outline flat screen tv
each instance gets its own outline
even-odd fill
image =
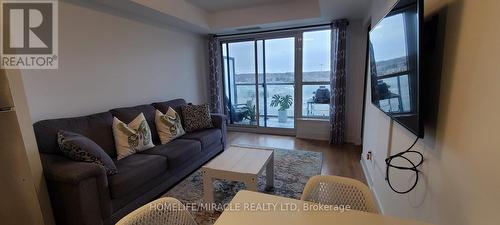
[[[423,4],[421,0],[400,0],[390,12],[377,24],[370,30],[369,37],[369,54],[370,66],[369,70],[371,79],[371,100],[374,105],[400,124],[419,137],[423,137],[424,133],[422,117],[422,111],[420,63],[421,51],[420,47],[422,23],[422,17]]]

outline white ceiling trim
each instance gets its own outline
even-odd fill
[[[274,4],[287,2],[294,1],[292,0],[185,0],[188,2],[210,13],[223,11],[228,10],[232,10],[245,8],[264,5]]]
[[[228,30],[245,27],[262,26],[290,21],[308,20],[322,17],[321,16],[320,6],[318,0],[297,0],[279,4],[257,6],[233,10],[228,10],[210,14],[209,19],[210,28],[215,32],[224,32]]]
[[[178,18],[187,22],[195,24],[195,25],[209,29],[208,18],[208,13],[204,10],[198,7],[191,4],[184,0],[131,0],[131,1],[161,12],[162,13]]]
[[[369,12],[372,0],[209,0],[89,0],[74,0],[88,3],[93,2],[105,5],[146,18],[193,32],[200,33],[230,33],[235,32],[237,28],[254,27],[258,26],[264,29],[307,25],[321,23],[339,18],[358,19],[366,18]],[[211,2],[215,5],[210,9],[206,7],[207,2]],[[229,2],[234,2],[227,6],[221,6],[221,4]],[[199,7],[201,1],[205,6]]]

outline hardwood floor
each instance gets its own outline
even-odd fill
[[[353,178],[366,183],[360,162],[361,152],[361,147],[349,144],[341,145],[330,145],[327,141],[322,141],[301,139],[289,136],[284,136],[261,134],[234,132],[228,132],[228,144],[238,144],[274,147],[284,149],[291,149],[312,151],[323,152],[323,162],[321,174],[326,175],[335,175]]]

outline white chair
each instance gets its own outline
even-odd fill
[[[158,199],[139,208],[135,210],[126,216],[116,223],[116,225],[197,225],[192,216],[183,204],[175,198],[166,197]]]
[[[301,200],[313,202],[328,205],[334,205],[345,206],[349,205],[350,209],[374,213],[378,213],[378,210],[375,204],[373,196],[369,188],[361,182],[353,179],[336,176],[313,176],[307,183],[301,198]]]

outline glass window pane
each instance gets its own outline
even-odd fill
[[[294,85],[274,84],[276,85],[267,85],[267,94],[266,98],[267,106],[267,122],[266,120],[267,127],[292,128],[294,127],[294,105],[295,101],[294,96]],[[282,97],[289,95],[292,100],[292,105],[286,110],[286,118],[287,116],[286,122],[279,121],[279,106],[271,106],[271,101],[272,103],[274,95],[278,95]],[[264,124],[264,119],[266,118],[264,115],[264,111],[260,112],[261,125]]]
[[[229,43],[229,53],[230,57],[234,59],[234,63],[235,83],[238,84],[255,84],[255,58],[254,41],[249,41],[247,42]]]
[[[265,55],[265,64],[266,82],[271,83],[294,83],[294,69],[295,43],[294,38],[280,38],[278,39],[273,39],[265,40]]]
[[[250,125],[257,125],[256,108],[256,93],[255,62],[255,54],[254,41],[247,41],[245,42],[241,42],[229,43],[227,55],[229,63],[228,68],[228,75],[230,94],[230,103],[228,107],[231,111],[230,115],[231,123],[235,124]]]
[[[294,89],[293,85],[269,85],[268,84],[267,89],[268,115],[269,116],[278,116],[278,111],[279,107],[274,107],[270,105],[272,101],[272,97],[275,95],[285,96],[289,95],[290,96],[294,99]],[[288,115],[289,117],[293,117],[293,103],[288,110],[287,108]]]
[[[326,85],[302,85],[302,116],[307,117],[329,117],[330,88],[329,85],[325,84]]]
[[[386,112],[397,113],[410,112],[411,106],[409,91],[408,74],[399,76],[388,78],[378,80],[378,84],[377,86],[380,97],[379,98],[379,105],[382,110]]]
[[[245,85],[237,85],[236,94],[237,98],[236,99],[237,104],[243,104],[247,106],[250,105],[254,104],[255,100],[255,85],[249,84]]]
[[[397,14],[386,18],[379,23],[370,34],[370,40],[372,45],[376,64],[377,76],[382,76],[399,72],[407,71],[407,49],[405,33],[404,19],[403,14]]]
[[[330,50],[331,46],[331,30],[330,29],[326,30],[305,32],[303,34],[303,81],[308,82],[322,82],[320,81],[329,82],[330,80],[330,76],[331,54]]]

